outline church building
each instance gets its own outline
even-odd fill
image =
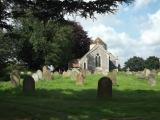
[[[117,68],[118,57],[116,57],[111,53],[108,51],[107,46],[100,38],[98,38],[90,44],[90,50],[80,59],[79,60],[79,64],[82,69],[85,69],[91,71],[108,71],[108,72],[113,69]]]

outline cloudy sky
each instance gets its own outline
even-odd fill
[[[148,57],[149,56],[155,56],[160,57],[160,1],[158,0],[135,0],[135,3],[129,6],[125,5],[119,7],[119,9],[115,14],[103,15],[96,15],[96,20],[88,19],[83,19],[78,17],[74,18],[74,19],[82,25],[85,31],[87,31],[89,36],[90,37],[94,40],[95,38],[100,37],[108,46],[108,51],[112,52],[114,55],[119,57],[119,62],[120,60],[121,66],[127,60],[131,57],[135,56],[139,56],[144,58],[144,59]]]

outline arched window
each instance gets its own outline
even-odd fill
[[[86,63],[84,63],[84,69],[86,69]]]
[[[95,59],[96,67],[101,67],[101,59],[99,55],[100,54],[97,54]]]

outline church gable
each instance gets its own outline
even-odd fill
[[[99,70],[104,71],[109,71],[110,67],[110,55],[112,55],[111,58],[115,57],[110,53],[108,52],[106,48],[107,48],[107,45],[99,38],[98,38],[93,42],[91,43],[92,47],[89,48],[91,48],[89,52],[88,52],[81,58],[79,62],[82,69],[86,69],[91,71],[95,71]]]

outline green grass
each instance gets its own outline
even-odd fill
[[[0,120],[160,120],[159,116],[160,110],[160,78],[157,77],[157,85],[153,87],[150,87],[146,80],[137,79],[135,76],[128,76],[122,73],[118,75],[118,86],[113,86],[113,98],[109,100],[100,100],[96,98],[96,92],[98,79],[102,76],[96,75],[87,76],[87,78],[84,86],[76,86],[74,82],[68,78],[64,78],[61,76],[55,76],[55,79],[50,81],[40,81],[36,83],[36,92],[30,95],[23,95],[21,87],[17,88],[12,87],[11,82],[0,82]]]

